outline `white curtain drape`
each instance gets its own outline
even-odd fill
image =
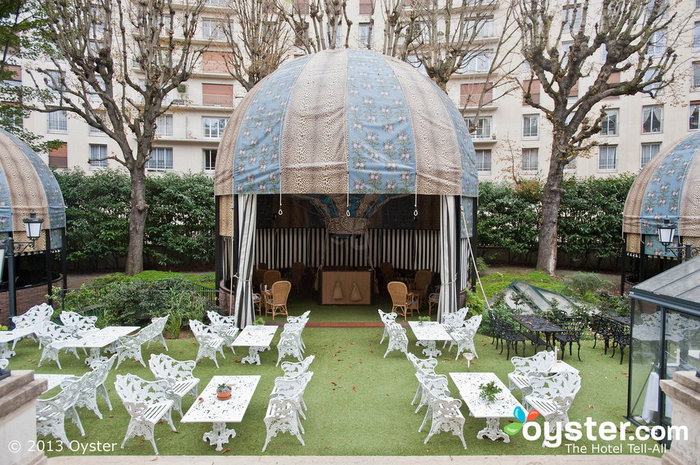
[[[255,318],[252,294],[252,273],[254,258],[254,247],[256,230],[257,198],[256,194],[243,194],[238,196],[239,232],[239,256],[238,279],[235,297],[235,314],[237,327],[241,329],[254,322]]]
[[[440,272],[441,280],[440,295],[437,316],[439,322],[442,322],[444,315],[457,311],[456,290],[456,268],[457,264],[456,249],[457,242],[456,231],[456,226],[458,219],[456,210],[454,197],[450,196],[440,195]]]

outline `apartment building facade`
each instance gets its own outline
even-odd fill
[[[672,8],[682,18],[690,18],[676,46],[679,64],[674,83],[655,98],[639,95],[608,99],[598,106],[606,105],[606,113],[601,134],[596,138],[600,145],[573,162],[566,173],[578,176],[610,176],[625,172],[636,173],[656,154],[700,128],[700,0],[682,0]],[[511,181],[514,177],[542,179],[546,176],[551,146],[551,127],[541,112],[523,103],[521,91],[504,84],[485,94],[479,106],[478,97],[488,80],[498,76],[488,73],[505,21],[505,8],[498,7],[491,16],[481,18],[484,24],[475,43],[485,51],[466,61],[446,86],[451,99],[462,111],[472,129],[480,180]],[[227,72],[223,56],[227,52],[225,37],[217,26],[227,9],[227,0],[209,0],[200,19],[197,42],[208,45],[191,79],[169,95],[170,109],[158,122],[158,134],[148,168],[149,172],[198,172],[213,173],[218,143],[228,120],[245,91]],[[115,153],[118,148],[107,136],[89,126],[78,117],[60,112],[48,113],[32,113],[24,122],[25,128],[48,138],[64,141],[64,146],[52,152],[47,161],[55,168],[79,167],[88,172],[118,165],[114,160],[102,160],[106,154]],[[380,3],[376,0],[374,15],[371,0],[348,1],[348,16],[352,22],[349,45],[353,48],[367,48],[381,52],[385,20]],[[24,65],[15,75],[25,83],[32,81]],[[547,99],[536,81],[532,88],[533,97]],[[526,65],[510,67],[509,72],[529,75]],[[346,24],[338,30],[337,44],[344,42]],[[566,14],[563,3],[554,1],[551,5]],[[301,54],[293,47],[289,53],[289,60]],[[659,37],[659,52],[663,49],[665,37]],[[579,83],[579,91],[585,89],[587,77]],[[567,34],[562,37],[562,48],[567,47]],[[519,63],[522,59],[516,55],[509,63]]]

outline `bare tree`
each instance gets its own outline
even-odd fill
[[[226,41],[229,52],[224,54],[224,60],[228,73],[248,91],[258,82],[277,69],[284,59],[289,47],[289,27],[284,21],[280,21],[278,9],[274,3],[268,0],[231,0],[228,5],[231,12],[226,14],[225,20],[221,25]]]
[[[45,0],[46,34],[55,47],[57,55],[50,57],[54,70],[41,69],[32,73],[36,85],[40,74],[46,77],[45,83],[55,96],[36,108],[41,111],[64,110],[78,115],[91,126],[102,131],[117,143],[121,153],[107,156],[125,167],[129,171],[131,182],[131,201],[129,219],[129,244],[125,272],[131,275],[143,270],[143,245],[148,206],[145,196],[146,166],[151,157],[157,119],[168,110],[167,94],[189,78],[203,50],[193,48],[193,40],[204,1],[178,2],[171,0]]]
[[[293,32],[296,46],[309,55],[325,49],[333,49],[343,47],[348,48],[352,23],[347,14],[347,4],[345,0],[294,0],[291,5],[278,4],[280,18],[288,24]],[[338,40],[343,38],[343,24],[345,24],[344,40]],[[312,28],[313,34],[308,30]]]
[[[667,0],[580,0],[576,1],[565,0],[563,10],[554,10],[550,1],[536,0],[517,0],[516,20],[522,33],[521,43],[523,55],[531,71],[527,80],[518,80],[526,103],[542,112],[552,126],[552,144],[549,169],[542,196],[542,224],[539,236],[537,268],[553,274],[556,268],[557,250],[557,221],[563,190],[563,174],[565,166],[578,156],[590,150],[596,143],[590,138],[600,131],[600,124],[604,115],[604,107],[598,112],[593,111],[595,105],[609,97],[644,93],[654,96],[672,81],[676,57],[674,46],[683,28],[669,7]],[[535,98],[532,87],[535,80],[539,82],[548,99]],[[568,35],[571,39],[562,46],[563,35]],[[576,87],[588,84],[585,90]]]

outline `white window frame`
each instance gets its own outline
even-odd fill
[[[598,170],[608,172],[617,170],[617,145],[600,145],[599,149]],[[605,164],[603,164],[603,152],[605,152]],[[611,151],[613,156],[612,161],[612,167],[611,164],[610,157]]]
[[[539,152],[538,148],[522,148],[521,163],[522,171],[531,173],[539,171]]]
[[[464,74],[483,74],[488,72],[492,65],[494,57],[494,53],[491,51],[482,51],[475,55],[468,56],[464,58],[460,67],[460,72]]]
[[[583,9],[581,5],[567,5],[562,8],[562,23],[565,23],[563,29],[564,33],[570,33],[571,23],[570,25],[571,19],[575,11],[576,15],[573,22],[573,28],[574,34],[579,31],[582,23]]]
[[[223,29],[220,24],[220,21],[213,19],[202,19],[201,27],[202,35],[203,39],[221,40],[225,40],[225,35]]]
[[[224,132],[229,118],[214,117],[210,117],[202,116],[202,137],[208,139],[220,139]]]
[[[215,170],[215,163],[217,155],[217,149],[203,149],[203,168],[205,172],[210,172]],[[214,165],[208,166],[210,165],[209,160],[210,162],[212,151],[213,153],[214,161]]]
[[[648,105],[642,107],[642,134],[657,134],[663,132],[663,107],[660,105]],[[654,130],[655,127],[652,119],[650,123],[650,127],[649,130],[645,130],[646,119],[653,117],[656,113],[657,118],[656,118],[659,122],[658,126],[658,130]]]
[[[648,47],[646,50],[646,56],[658,56],[663,55],[666,49],[667,41],[667,32],[665,28],[653,32],[649,39]]]
[[[694,21],[693,34],[693,39],[692,46],[694,51],[700,51],[700,21],[696,21],[695,23]],[[696,0],[696,2],[700,3],[700,0]]]
[[[358,26],[358,39],[360,47],[371,49],[373,45],[373,27],[372,23],[366,22],[361,22]]]
[[[690,103],[689,108],[689,115],[688,130],[693,131],[700,129],[700,103]]]
[[[650,143],[641,143],[640,160],[640,168],[644,168],[660,151],[661,143],[659,142],[654,142]],[[645,148],[649,149],[647,154],[645,154]],[[656,147],[655,152],[651,147]]]
[[[67,110],[57,110],[47,113],[47,132],[52,133],[67,133]]]
[[[91,168],[105,168],[109,165],[106,158],[107,156],[107,144],[89,144],[89,158],[90,162],[89,163]],[[99,154],[95,153],[99,151]]]
[[[156,125],[156,136],[161,137],[173,137],[173,114],[163,114],[157,118]]]
[[[173,169],[173,147],[153,147],[151,153],[151,157],[146,164],[146,169],[149,171],[168,171]]]
[[[696,91],[700,88],[700,61],[695,61],[690,65],[692,66],[691,79],[691,90]]]
[[[475,118],[471,117],[465,117],[465,122],[472,138],[476,140],[492,139],[493,129],[493,118],[489,116]]]
[[[492,149],[475,149],[477,171],[480,173],[490,173],[492,170]],[[485,156],[488,155],[488,157]]]
[[[539,138],[539,114],[528,114],[522,116],[522,138],[530,140]],[[530,121],[533,117],[536,123],[534,126],[534,134],[532,131],[533,127],[532,123],[526,125],[526,121]],[[526,129],[529,131],[526,134]]]
[[[616,109],[605,109],[605,115],[601,122],[601,135],[606,136],[618,136],[619,109],[615,108]],[[611,116],[613,117],[612,119],[613,123],[611,125]],[[612,131],[610,130],[612,125]]]

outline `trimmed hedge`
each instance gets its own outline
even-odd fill
[[[618,258],[622,245],[622,214],[626,198],[635,176],[628,174],[610,178],[571,178],[564,181],[564,193],[560,210],[558,236],[558,250],[560,254],[566,254],[574,264],[583,264],[591,255],[600,261]],[[479,247],[499,248],[507,252],[509,263],[530,258],[537,253],[537,238],[541,221],[541,200],[542,185],[537,181],[528,181],[513,185],[501,183],[481,182],[479,186],[478,233]]]
[[[146,262],[163,266],[180,265],[192,265],[213,262],[215,218],[213,178],[204,174],[168,174],[147,177],[146,197],[149,208],[144,246],[144,258]],[[92,263],[95,268],[118,268],[128,248],[128,214],[130,206],[130,182],[127,174],[114,170],[101,170],[89,175],[80,169],[65,171],[54,171],[55,176],[63,193],[66,206],[68,261],[79,262],[83,265]]]

